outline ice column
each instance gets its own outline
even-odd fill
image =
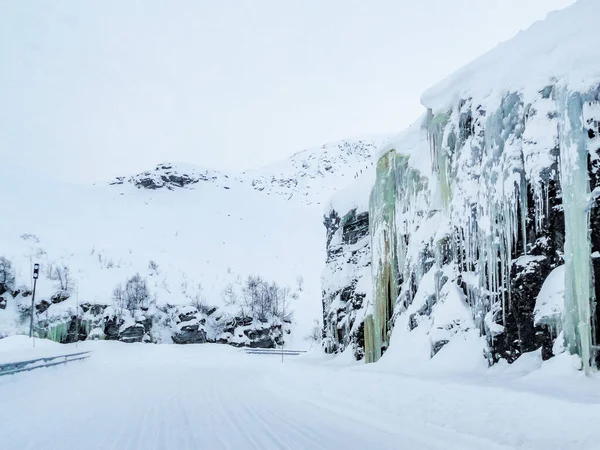
[[[592,362],[592,354],[591,305],[594,300],[593,295],[591,269],[591,251],[588,202],[589,196],[589,182],[587,162],[587,151],[583,123],[583,101],[579,93],[570,92],[565,88],[558,92],[561,115],[559,123],[560,143],[560,171],[565,223],[565,246],[564,250],[565,268],[565,288],[564,333],[566,342],[570,352],[581,356],[585,372],[589,373]]]

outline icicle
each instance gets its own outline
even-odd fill
[[[585,372],[590,373],[592,354],[591,305],[593,301],[593,292],[591,288],[591,246],[589,232],[589,215],[588,206],[589,184],[587,161],[587,150],[584,134],[582,113],[583,103],[579,93],[571,93],[564,89],[559,92],[561,109],[560,132],[560,172],[565,222],[565,247],[564,251],[565,267],[565,300],[564,327],[565,339],[570,351],[581,356]]]

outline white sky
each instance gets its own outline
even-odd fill
[[[575,0],[289,0],[142,0],[39,0],[0,0],[0,161],[27,166],[71,181],[95,181],[145,170],[162,161],[180,161],[221,169],[242,169],[260,166],[284,158],[296,151],[346,137],[399,130],[413,122],[422,111],[418,97],[429,86],[552,11],[569,5]]]

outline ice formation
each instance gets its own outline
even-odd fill
[[[372,255],[373,297],[366,310],[364,339],[366,362],[377,361],[389,346],[392,331],[397,323],[409,331],[426,326],[433,356],[455,335],[475,328],[488,342],[484,351],[490,363],[503,359],[513,361],[525,352],[542,347],[542,355],[550,358],[557,333],[562,329],[568,349],[581,357],[586,373],[595,365],[598,334],[595,301],[598,291],[600,236],[600,212],[596,202],[600,189],[598,176],[600,143],[600,56],[597,49],[582,44],[595,42],[599,36],[596,20],[600,11],[600,2],[581,0],[569,8],[553,14],[448,78],[424,94],[421,101],[428,111],[416,123],[381,149],[371,194],[369,212]],[[535,319],[534,309],[545,279],[564,264],[564,310],[558,323]],[[463,304],[466,308],[443,306]]]

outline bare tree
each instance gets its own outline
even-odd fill
[[[150,298],[150,294],[146,279],[142,278],[139,273],[138,273],[126,281],[124,288],[120,283],[113,289],[113,299],[116,306],[115,309],[120,311],[127,310],[133,312],[148,305]]]
[[[148,266],[151,275],[158,275],[159,273],[159,266],[154,260],[150,260]]]
[[[35,234],[29,233],[25,233],[20,236],[20,238],[26,241],[30,241],[35,243],[39,243],[39,239]]]
[[[113,290],[112,294],[113,304],[114,311],[116,316],[122,318],[125,307],[125,297],[124,290],[122,284],[118,284]]]
[[[146,280],[138,273],[126,281],[125,289],[125,293],[127,309],[134,311],[139,308],[147,305],[150,295]]]
[[[296,278],[297,290],[300,292],[302,292],[304,287],[304,279],[302,275],[298,275]]]
[[[269,283],[257,275],[250,275],[247,279],[243,291],[243,300],[241,304],[242,313],[246,312],[249,315],[262,321],[266,321],[271,317],[276,317],[282,320],[287,321],[291,320],[292,314],[288,304],[289,293],[289,289],[280,286],[273,282]]]
[[[235,289],[234,285],[230,281],[221,292],[221,296],[225,305],[229,307],[238,305],[238,296]]]
[[[193,293],[189,296],[192,301],[192,305],[200,312],[204,314],[208,314],[212,308],[207,304],[206,299],[203,293],[202,284],[198,283]]]
[[[49,278],[53,280],[58,281],[60,290],[65,293],[70,293],[73,288],[73,280],[68,266],[64,264],[60,264],[54,265],[50,264],[48,267]]]
[[[315,319],[313,322],[313,325],[308,336],[307,335],[307,340],[311,341],[311,349],[313,344],[321,342],[322,338],[322,328],[319,320]]]

